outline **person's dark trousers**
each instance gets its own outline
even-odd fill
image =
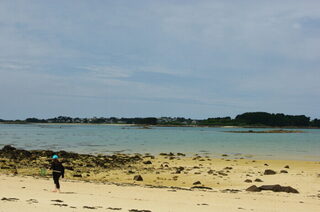
[[[60,189],[59,179],[61,175],[60,173],[54,172],[53,173],[53,179],[57,189]]]

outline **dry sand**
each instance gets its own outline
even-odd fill
[[[67,169],[66,178],[61,181],[62,193],[52,193],[53,183],[51,179],[27,176],[21,176],[24,170],[19,170],[19,176],[15,176],[2,172],[0,178],[0,211],[128,211],[134,209],[164,212],[175,211],[285,211],[309,211],[320,211],[320,162],[308,161],[298,161],[237,159],[193,157],[173,158],[159,156],[152,159],[146,158],[145,161],[150,160],[153,164],[137,164],[134,169],[135,174],[128,174],[128,170],[111,170],[105,173],[92,174],[87,178],[81,179],[91,182],[75,181]],[[271,185],[278,184],[285,186],[290,186],[298,190],[298,194],[271,191],[253,192],[244,191],[251,185]],[[199,185],[212,188],[212,190],[190,189],[195,181],[201,181]],[[278,173],[274,175],[264,175],[265,168],[274,170]],[[133,181],[133,176],[139,174],[145,179],[140,182]],[[176,167],[185,167],[181,173],[176,173]],[[4,198],[18,198],[10,201]],[[254,182],[258,178],[264,182]],[[280,173],[281,169],[289,173]],[[252,179],[251,183],[243,182]],[[290,168],[284,168],[287,164]],[[181,189],[169,187],[180,187]],[[155,187],[168,186],[163,188]]]

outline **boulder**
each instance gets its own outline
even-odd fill
[[[264,175],[274,175],[277,173],[275,171],[270,169],[267,169],[264,171]]]
[[[274,192],[278,192],[295,193],[299,193],[298,190],[295,189],[289,186],[282,186],[278,184],[274,185],[265,185],[258,187],[254,185],[249,187],[249,188],[246,189],[246,191],[257,192],[264,190],[270,190]]]
[[[135,181],[143,181],[143,179],[141,175],[135,175],[133,179]]]

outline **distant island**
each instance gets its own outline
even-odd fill
[[[106,118],[102,117],[98,118],[97,117],[89,118],[75,118],[64,116],[46,119],[30,118],[23,120],[6,120],[0,119],[0,123],[24,124],[35,123],[44,123],[67,124],[124,124],[143,125],[166,126],[190,126],[225,127],[279,127],[286,128],[284,127],[303,128],[320,128],[320,119],[315,119],[311,120],[310,117],[303,115],[287,115],[280,113],[254,112],[246,112],[235,117],[234,119],[230,117],[221,117],[202,119],[194,119],[179,117],[162,117],[158,118],[154,117],[138,118],[118,118],[114,117]]]

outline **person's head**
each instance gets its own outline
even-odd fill
[[[56,154],[52,156],[52,158],[54,161],[58,161],[58,157],[59,159],[58,154],[57,156]]]

